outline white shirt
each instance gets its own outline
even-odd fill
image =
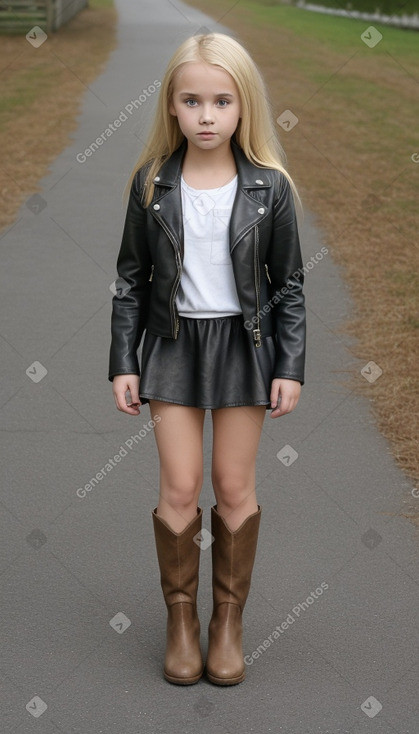
[[[230,254],[229,227],[232,208],[237,188],[237,174],[234,179],[220,188],[203,190],[190,187],[181,176],[184,237],[184,250],[183,271],[176,299],[179,315],[191,318],[211,318],[234,315],[242,313],[237,293]]]

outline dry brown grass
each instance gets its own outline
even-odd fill
[[[315,35],[301,38],[285,26],[260,24],[243,2],[232,7],[222,0],[214,0],[210,7],[201,0],[194,0],[191,4],[213,14],[214,18],[229,26],[246,46],[264,73],[273,103],[275,117],[288,107],[298,116],[299,122],[290,133],[282,133],[281,139],[287,152],[290,171],[301,191],[304,204],[313,211],[326,236],[331,253],[349,283],[355,306],[354,318],[343,327],[357,339],[352,353],[365,364],[373,360],[384,372],[372,385],[357,372],[352,378],[352,386],[371,400],[378,427],[390,441],[396,460],[410,478],[418,483],[419,389],[418,368],[419,346],[419,261],[417,203],[419,164],[412,163],[411,154],[419,151],[415,133],[419,116],[418,85],[411,57],[399,59],[387,53],[374,54],[354,37],[353,49],[319,42]],[[419,523],[419,517],[413,505],[404,514]]]
[[[0,215],[0,230],[12,223],[21,204],[30,194],[39,189],[39,181],[48,171],[48,166],[69,142],[69,135],[76,127],[76,117],[80,109],[82,98],[90,82],[99,74],[116,42],[116,11],[111,7],[96,7],[93,3],[55,33],[49,35],[48,39],[37,49],[33,48],[24,36],[0,36],[1,47],[0,106],[0,143],[2,154],[0,169],[0,188],[2,200]]]

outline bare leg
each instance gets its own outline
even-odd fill
[[[217,409],[212,411],[213,433],[212,481],[217,504],[217,510],[227,523],[231,531],[237,530],[247,517],[258,510],[255,488],[255,472],[257,452],[266,411],[265,406],[246,406]]]
[[[150,404],[152,415],[159,415],[161,420],[155,424],[154,431],[160,459],[160,496],[157,510],[152,512],[157,554],[160,569],[161,585],[168,613],[166,631],[167,635],[164,668],[164,677],[173,684],[186,685],[196,683],[203,673],[203,662],[200,644],[200,626],[196,602],[199,572],[200,546],[193,540],[202,528],[202,510],[197,512],[198,500],[202,485],[203,465],[202,451],[204,410],[152,400]]]
[[[205,410],[167,403],[160,401],[150,400],[151,415],[159,415],[162,419],[153,427],[160,460],[160,496],[156,514],[166,521],[173,531],[179,533],[196,517],[197,507],[203,479],[203,427]]]

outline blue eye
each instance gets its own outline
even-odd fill
[[[198,105],[198,101],[196,99],[190,98],[184,100],[184,104],[189,107],[194,107]],[[230,104],[230,101],[225,99],[219,99],[216,104],[221,108],[224,108]]]

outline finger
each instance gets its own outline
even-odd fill
[[[140,413],[140,407],[138,406],[133,406],[131,407],[127,405],[122,405],[121,407],[117,406],[120,411],[126,413],[130,415],[139,415]]]
[[[293,401],[288,399],[289,400],[285,400],[281,401],[281,414],[284,415],[289,413],[292,412],[293,408]]]
[[[141,401],[139,395],[139,388],[138,381],[134,382],[136,383],[128,383],[128,388],[131,398],[130,402],[126,404],[129,406],[134,404],[137,405],[141,405]]]
[[[128,414],[133,415],[137,415],[140,413],[140,409],[139,405],[131,405],[127,404],[126,397],[126,390],[119,390],[114,393],[115,402],[117,409]]]
[[[282,396],[279,404],[272,412],[270,417],[275,418],[291,413],[296,405],[296,399]]]
[[[280,394],[279,387],[273,386],[271,390],[270,398],[271,408],[275,408],[278,406],[280,399]]]

